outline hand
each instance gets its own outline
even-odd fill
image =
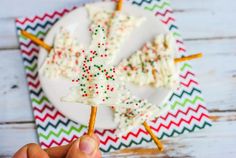
[[[41,149],[39,145],[35,144],[28,144],[23,147],[14,154],[13,158],[99,158],[101,157],[101,153],[99,150],[99,138],[95,135],[90,136],[86,135],[84,135],[77,140],[67,145],[58,147],[53,147],[45,150]]]

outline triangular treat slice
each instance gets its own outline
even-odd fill
[[[71,79],[75,77],[76,72],[80,71],[79,70],[79,66],[78,64],[80,59],[80,55],[82,50],[82,46],[78,44],[76,40],[71,37],[70,33],[66,30],[62,28],[61,28],[55,38],[53,48],[48,55],[48,56],[41,67],[39,71],[44,75],[49,78],[53,78],[62,77]]]
[[[175,52],[176,52],[174,40],[171,34],[163,34],[156,37],[154,41],[146,43],[143,47],[127,59],[124,60],[119,64],[118,69],[122,80],[134,83],[141,86],[148,85],[155,87],[162,87],[160,86],[169,87],[174,87],[178,85],[179,81],[178,74],[178,70],[174,61]]]
[[[105,30],[99,25],[92,29],[92,41],[90,47],[81,54],[81,58],[82,60],[79,65],[80,65],[80,72],[75,74],[78,76],[74,79],[74,83],[68,95],[62,98],[62,101],[68,102],[81,103],[92,106],[112,106],[121,101],[119,101],[123,94],[120,91],[120,85],[117,80],[116,69],[113,67],[107,64],[109,59],[107,54],[106,37]]]
[[[123,104],[127,106],[118,106],[114,107],[114,119],[117,124],[118,122],[118,127],[116,131],[116,135],[119,136],[121,136],[142,125],[144,122],[153,120],[168,110],[168,108],[164,106],[162,108],[158,106],[152,104],[144,100],[139,99],[133,96],[131,96],[126,99],[127,100],[123,100]]]
[[[121,46],[125,40],[133,30],[137,27],[141,25],[141,24],[144,20],[144,18],[140,17],[136,17],[124,14],[120,12],[114,12],[105,10],[91,5],[86,5],[87,8],[91,22],[91,27],[99,25],[103,26],[103,27],[107,33],[107,37],[109,44],[108,48],[109,54],[109,55],[113,55],[110,57],[114,58],[114,55],[119,51]]]

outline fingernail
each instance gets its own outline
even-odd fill
[[[88,154],[88,155],[93,153],[96,149],[96,141],[92,138],[88,136],[83,136],[82,138],[81,136],[79,147],[80,150],[85,153]]]

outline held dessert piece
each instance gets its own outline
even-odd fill
[[[107,52],[107,47],[105,30],[98,24],[98,27],[92,28],[92,41],[89,50],[83,50],[81,54],[81,59],[83,60],[79,63],[80,71],[76,72],[77,77],[71,81],[75,83],[71,90],[67,96],[61,98],[61,100],[67,102],[82,103],[91,106],[91,112],[89,124],[88,134],[90,135],[93,133],[96,116],[97,106],[111,106],[115,103],[120,103],[120,97],[123,97],[119,90],[122,88],[116,80],[116,68],[112,67],[107,64],[109,60]]]
[[[107,39],[109,42],[108,50],[108,54],[112,60],[117,52],[119,51],[121,46],[125,40],[133,30],[137,27],[141,25],[141,24],[145,19],[141,17],[141,18],[136,17],[128,15],[125,14],[117,10],[121,9],[121,5],[117,5],[117,9],[116,11],[112,12],[113,11],[108,11],[101,8],[97,8],[97,7],[91,5],[87,5],[86,7],[88,11],[90,19],[91,19],[91,27],[95,26],[100,25],[104,28],[107,33]],[[117,3],[120,4],[122,3]]]
[[[76,102],[86,104],[86,105],[97,106],[103,105],[110,106],[118,101],[119,99],[118,95],[116,94],[119,86],[116,80],[116,72],[115,68],[107,64],[109,60],[107,52],[108,52],[107,47],[108,43],[106,41],[105,31],[99,24],[97,28],[92,28],[92,41],[89,50],[83,50],[81,56],[81,61],[79,65],[79,71],[74,75],[78,75],[72,80],[74,83],[74,87],[72,87],[70,92],[67,96],[62,98],[63,101],[72,102]]]
[[[53,47],[48,55],[48,56],[41,67],[40,66],[39,72],[49,78],[55,78],[62,77],[66,78],[71,79],[75,77],[75,73],[79,71],[79,67],[78,64],[80,61],[80,55],[82,50],[82,46],[74,39],[71,36],[69,32],[62,28],[61,28],[55,38],[54,44]]]

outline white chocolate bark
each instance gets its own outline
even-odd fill
[[[119,64],[118,69],[120,74],[123,81],[127,81],[141,86],[145,85],[149,85],[155,87],[175,87],[179,85],[178,68],[174,62],[175,52],[176,52],[174,40],[171,34],[167,34],[165,35],[161,35],[157,36],[153,42],[149,42],[144,45],[141,49],[136,52],[129,58],[124,60]]]
[[[83,51],[81,55],[82,61],[80,64],[80,70],[77,76],[74,80],[75,84],[71,89],[70,93],[66,96],[62,98],[63,101],[70,102],[75,102],[93,106],[99,106],[103,105],[108,106],[116,106],[113,104],[119,103],[124,94],[120,92],[121,88],[120,84],[117,80],[116,69],[108,65],[109,58],[107,52],[108,52],[107,47],[105,30],[99,25],[96,27],[92,28],[92,41],[90,46],[88,50]]]
[[[78,63],[80,62],[80,54],[82,50],[82,45],[78,44],[76,40],[72,38],[69,32],[62,28],[61,28],[55,38],[53,48],[48,55],[48,56],[41,67],[39,71],[44,75],[49,78],[57,78],[61,77],[70,79],[75,77],[75,73],[79,71],[79,67]]]
[[[109,42],[108,51],[109,55],[111,59],[111,63],[114,58],[116,53],[119,52],[121,46],[127,38],[132,31],[137,27],[140,26],[145,19],[141,17],[141,18],[136,17],[132,16],[126,15],[120,12],[115,12],[107,11],[103,9],[95,7],[91,5],[86,5],[91,21],[91,27],[98,25],[102,25],[107,33],[107,38]]]

